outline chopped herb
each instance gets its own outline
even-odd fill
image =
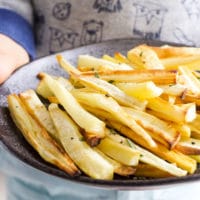
[[[193,145],[195,145],[195,142],[193,141],[190,143]]]
[[[120,143],[123,144],[123,140],[120,140]]]
[[[73,140],[75,138],[72,137],[69,139]]]
[[[135,149],[135,145],[134,144],[130,139],[127,139],[127,142],[130,147],[134,149]]]
[[[94,75],[96,78],[99,78],[99,76],[98,72],[95,72]]]
[[[141,58],[143,55],[143,51],[141,51],[139,55]]]
[[[109,94],[105,94],[106,97],[110,97],[110,95]]]
[[[85,141],[85,139],[86,138],[83,137],[79,138],[79,141]]]
[[[140,157],[143,157],[142,153],[141,155],[140,153]]]
[[[110,129],[110,134],[114,134],[113,135],[117,134],[117,133],[114,129]]]
[[[108,82],[112,84],[113,82],[114,84],[114,80],[109,80]]]

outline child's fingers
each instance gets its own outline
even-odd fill
[[[4,82],[12,73],[15,69],[16,68],[13,60],[9,55],[0,54],[0,84]]]
[[[1,54],[0,55],[0,84],[1,84],[6,80],[7,80],[12,73],[18,68],[22,65],[18,65],[16,61],[11,55]],[[23,64],[27,63],[27,60],[25,60]]]
[[[0,76],[0,84],[4,82],[16,69],[25,64],[29,62],[29,56],[25,49],[16,42],[10,38],[2,34],[0,34]]]

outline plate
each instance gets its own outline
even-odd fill
[[[73,178],[61,170],[44,161],[38,154],[26,141],[13,123],[8,111],[6,99],[7,95],[11,93],[18,93],[30,88],[35,89],[39,80],[36,77],[39,72],[46,72],[52,75],[59,75],[67,77],[66,72],[60,68],[55,58],[55,55],[51,55],[37,60],[17,70],[6,82],[0,86],[0,139],[7,149],[19,159],[35,168],[52,175],[76,182],[89,185],[92,187],[109,188],[116,189],[135,190],[159,188],[163,186],[171,186],[175,184],[194,182],[195,181],[200,180],[200,168],[198,168],[195,174],[177,178],[177,177],[153,179],[141,178],[122,178],[116,176],[114,180],[110,181],[100,180],[95,180],[84,175]],[[159,46],[167,43],[164,42],[154,41],[149,41],[138,39],[134,39],[129,39],[113,40],[101,43],[86,46],[61,52],[62,55],[75,65],[78,55],[83,54],[90,54],[99,57],[105,54],[113,55],[113,53],[117,51],[125,54],[130,49],[133,47],[144,43]]]

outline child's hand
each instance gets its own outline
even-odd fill
[[[23,47],[22,47],[17,43],[13,40],[6,36],[2,34],[0,34],[0,84],[4,82],[12,73],[15,70],[21,66],[29,62],[29,56],[28,54]]]

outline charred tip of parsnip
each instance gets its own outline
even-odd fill
[[[194,95],[189,92],[188,89],[185,89],[180,97],[182,101],[183,99],[183,102],[188,95],[190,98],[190,96],[194,97]],[[200,97],[199,94],[198,96]],[[196,95],[195,94],[195,96],[196,96]]]
[[[37,74],[37,78],[40,80],[44,79],[45,75],[45,73],[41,72]]]
[[[97,146],[100,142],[102,138],[97,136],[98,135],[88,133],[86,134],[83,133],[85,139],[88,144],[92,147],[93,147]]]

